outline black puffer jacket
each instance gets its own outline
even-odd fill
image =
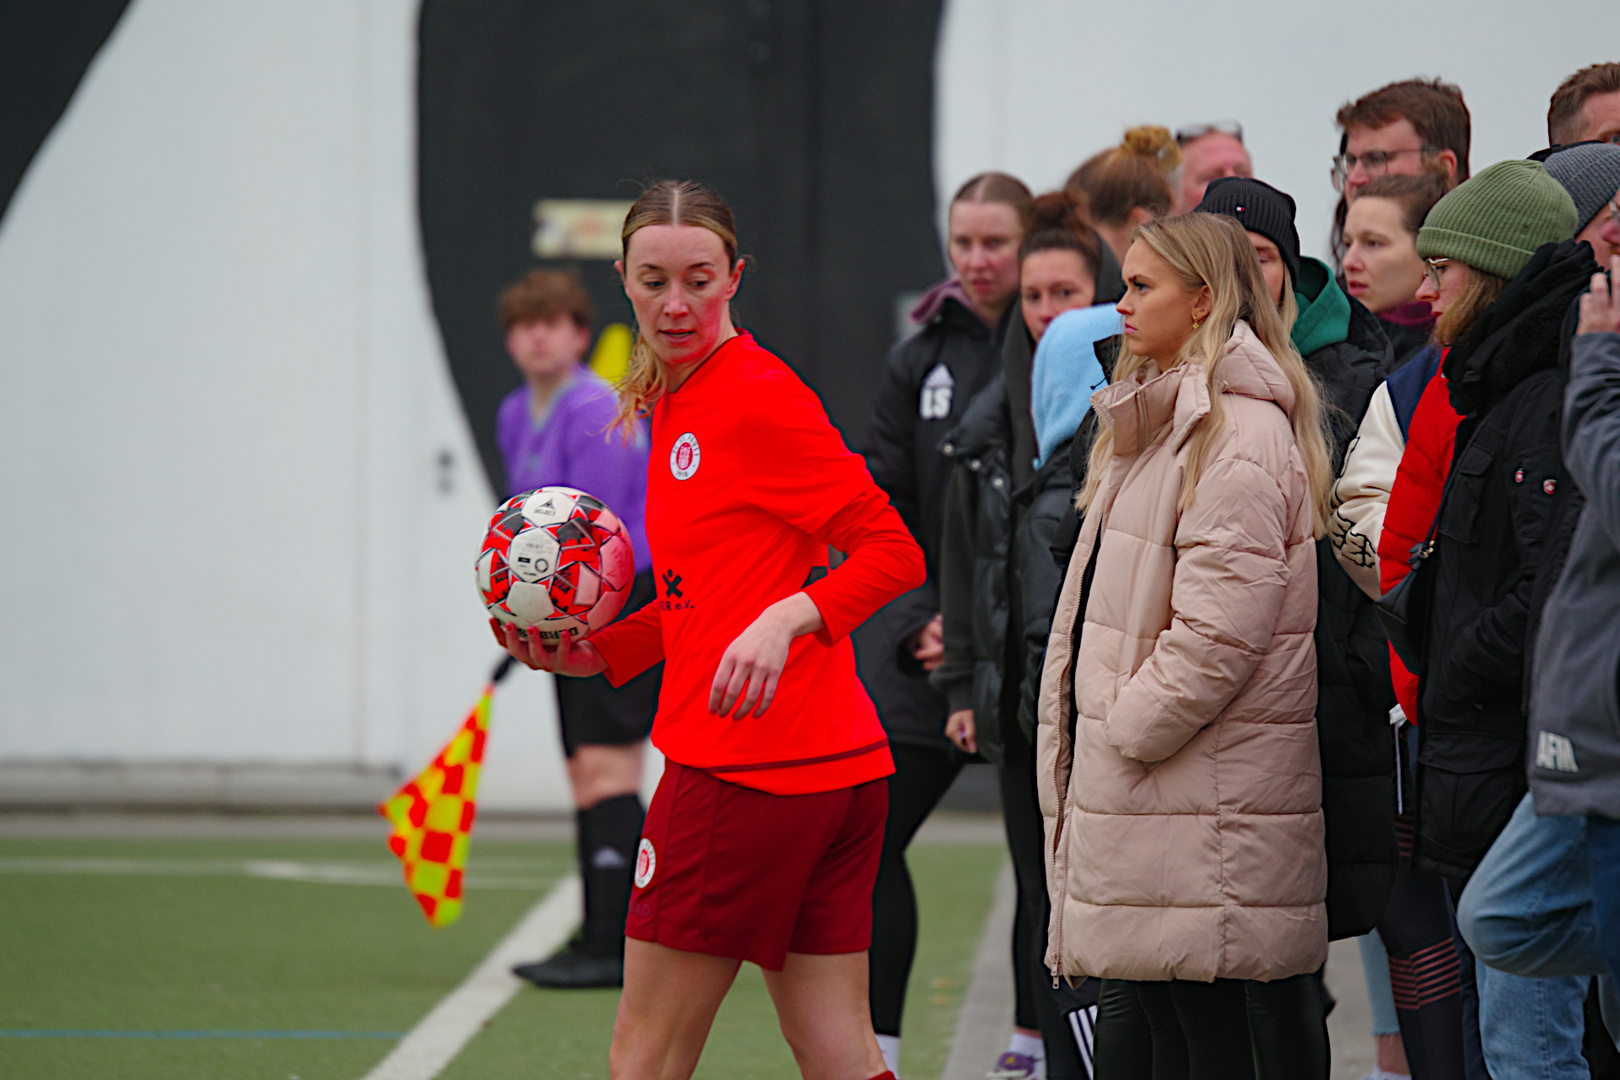
[[[974,396],[986,386],[999,368],[999,354],[1007,319],[994,331],[964,303],[959,286],[947,281],[930,292],[917,311],[923,328],[891,349],[866,440],[867,465],[924,551],[928,572],[926,584],[886,605],[855,633],[858,670],[892,740],[951,749],[943,733],[947,704],[911,655],[906,644],[939,610],[939,559],[943,510],[952,465],[937,452],[944,435],[960,422]]]
[[[1074,498],[1083,482],[1097,428],[1096,413],[1088,410],[1076,435],[1057,447],[1028,483],[1014,493],[1015,504],[1023,508],[1015,543],[1017,557],[1014,584],[1023,600],[1023,632],[1024,666],[1017,719],[1033,741],[1041,676],[1057,598],[1066,574],[1068,558],[1078,537],[1080,519],[1074,509]]]
[[[1381,916],[1393,882],[1398,851],[1395,830],[1394,749],[1388,714],[1395,701],[1389,675],[1387,642],[1375,618],[1373,603],[1341,568],[1326,536],[1317,543],[1319,604],[1316,631],[1319,691],[1317,714],[1329,872],[1327,906],[1332,939],[1367,933]],[[1340,465],[1374,392],[1394,362],[1383,322],[1352,297],[1347,340],[1321,347],[1304,358],[1323,390],[1335,471]]]
[[[1459,882],[1466,880],[1505,824],[1526,788],[1522,680],[1530,604],[1565,476],[1559,441],[1563,386],[1558,364],[1561,331],[1570,307],[1598,269],[1587,245],[1567,241],[1543,246],[1446,357],[1445,370],[1453,408],[1462,415],[1447,489],[1438,512],[1438,544],[1423,572],[1435,574],[1426,671],[1418,689],[1421,715],[1418,769],[1416,858],[1419,865]]]
[[[944,664],[933,674],[933,683],[947,695],[950,711],[972,708],[980,753],[998,766],[1003,760],[1002,723],[1016,713],[1018,686],[1002,677],[1007,670],[1022,671],[1014,641],[1007,632],[1014,619],[1009,567],[1014,526],[1010,461],[1013,432],[1004,376],[999,376],[974,399],[961,423],[941,443],[941,457],[955,467],[946,497],[942,567],[947,593],[944,604],[946,654]]]

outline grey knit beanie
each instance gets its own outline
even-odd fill
[[[1591,142],[1580,144],[1556,151],[1543,159],[1548,172],[1568,191],[1576,207],[1577,219],[1574,234],[1580,234],[1620,191],[1620,144]]]
[[[1538,161],[1508,160],[1492,165],[1446,194],[1430,211],[1420,229],[1416,247],[1420,257],[1447,257],[1505,279],[1514,278],[1541,245],[1571,238],[1575,234],[1576,206],[1568,193]]]

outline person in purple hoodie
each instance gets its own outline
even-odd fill
[[[508,496],[550,485],[574,487],[600,499],[622,520],[635,551],[636,579],[621,618],[654,599],[655,589],[644,522],[649,440],[644,425],[629,440],[610,430],[618,405],[613,387],[582,363],[591,340],[592,311],[587,293],[575,274],[537,268],[505,290],[498,304],[508,351],[525,382],[504,398],[497,412],[497,439],[506,467]],[[515,966],[513,972],[538,986],[557,988],[614,987],[622,986],[624,931],[644,810],[639,798],[644,750],[656,710],[662,664],[616,689],[601,675],[585,678],[555,677],[561,731],[576,810],[578,859],[585,899],[583,928],[561,951],[546,960]]]

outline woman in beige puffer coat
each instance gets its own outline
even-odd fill
[[[1052,913],[1047,963],[1056,974],[1131,981],[1157,1028],[1180,1017],[1188,1056],[1248,1054],[1242,984],[1215,980],[1271,980],[1316,971],[1327,955],[1326,876],[1315,712],[1316,553],[1330,473],[1317,392],[1288,335],[1292,311],[1277,312],[1242,226],[1227,218],[1194,213],[1139,228],[1125,262],[1125,343],[1112,383],[1092,397],[1101,424],[1084,493],[1085,521],[1054,616],[1041,689],[1036,777],[1047,826]],[[1107,1034],[1099,1018],[1098,1079],[1106,1080]]]

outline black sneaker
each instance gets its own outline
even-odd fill
[[[623,959],[617,948],[592,946],[576,939],[563,949],[546,960],[514,966],[513,973],[538,987],[555,989],[620,988],[623,984]]]

